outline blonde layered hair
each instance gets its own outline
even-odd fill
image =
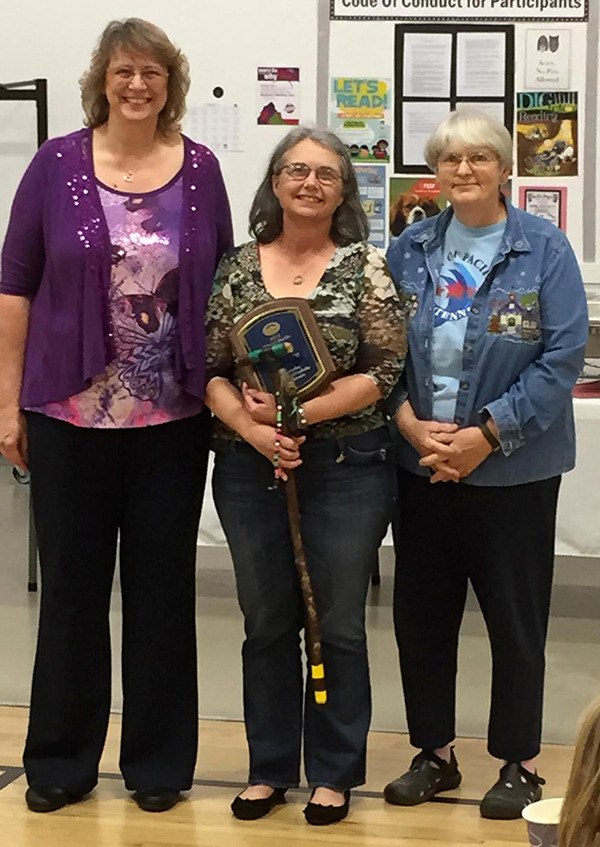
[[[593,847],[600,844],[600,697],[590,707],[581,720],[576,742],[573,761],[560,819],[559,830],[559,847]]]
[[[84,125],[95,128],[107,122],[109,114],[109,106],[105,92],[107,67],[114,54],[119,50],[134,54],[151,55],[159,64],[168,69],[167,100],[158,117],[157,130],[164,137],[180,130],[182,118],[186,110],[185,99],[190,86],[189,65],[186,57],[170,40],[162,29],[149,22],[138,18],[129,18],[124,20],[113,20],[106,26],[92,55],[90,66],[80,80],[82,104],[86,118]]]

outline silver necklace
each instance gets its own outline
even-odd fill
[[[305,281],[305,276],[310,269],[317,260],[317,259],[321,258],[324,252],[326,252],[322,249],[313,256],[302,272],[294,275],[292,279],[292,285],[297,286],[303,285]]]

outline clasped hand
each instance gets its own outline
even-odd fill
[[[274,396],[270,393],[249,387],[246,383],[242,383],[242,396],[245,409],[252,418],[255,423],[275,425],[276,421],[276,404]]]
[[[303,463],[300,457],[300,447],[306,440],[305,436],[287,436],[277,432],[275,427],[276,419],[276,405],[274,396],[270,393],[251,388],[242,383],[242,396],[245,408],[255,425],[247,439],[255,449],[271,461],[278,457],[277,475],[283,480],[287,479],[286,469],[295,469]]]
[[[491,453],[491,447],[478,427],[472,426],[462,429],[456,428],[455,432],[449,431],[430,431],[427,447],[427,453],[422,452],[419,464],[423,467],[433,468],[434,472],[431,478],[432,483],[451,480],[456,482],[472,473]],[[435,422],[424,422],[430,424]]]

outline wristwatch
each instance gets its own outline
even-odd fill
[[[492,448],[492,452],[497,452],[500,448],[500,443],[489,427],[486,422],[479,423],[479,428],[486,440]]]

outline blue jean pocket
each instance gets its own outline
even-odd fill
[[[339,440],[340,452],[336,461],[339,463],[344,462],[351,465],[370,465],[388,463],[394,463],[396,458],[396,441],[393,430],[385,426],[368,432],[353,436],[346,437]]]

